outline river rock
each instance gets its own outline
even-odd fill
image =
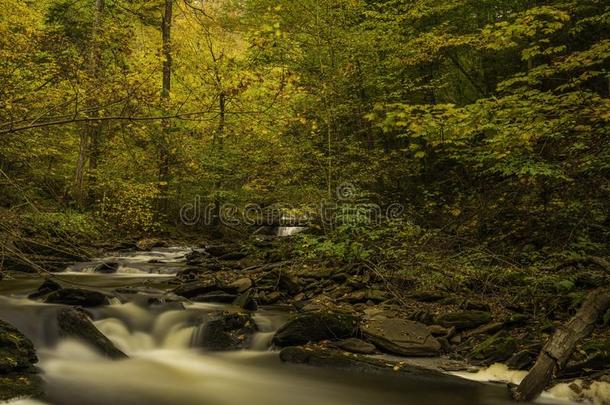
[[[496,323],[491,323],[480,326],[464,334],[464,338],[467,338],[479,335],[488,335],[496,333],[504,328],[505,323],[501,322],[494,322]]]
[[[316,312],[320,311],[331,312],[349,312],[339,308],[337,304],[333,298],[323,294],[316,296],[307,302],[303,304],[300,310],[303,312]]]
[[[258,303],[254,298],[251,290],[245,292],[237,297],[233,302],[233,305],[250,311],[256,311],[258,308]]]
[[[360,354],[372,354],[376,352],[376,346],[372,344],[356,338],[350,338],[342,340],[333,343],[333,346],[339,348],[348,352]]]
[[[388,300],[390,297],[384,292],[380,290],[370,289],[368,290],[364,290],[358,291],[348,294],[345,298],[345,300],[351,303],[360,303],[370,301],[368,300],[378,303]]]
[[[175,281],[180,284],[184,284],[194,282],[198,280],[200,275],[205,274],[205,270],[199,267],[189,267],[185,269],[178,272],[174,280]]]
[[[229,247],[225,245],[212,245],[210,246],[206,246],[204,250],[208,254],[214,257],[219,257],[227,254],[230,253],[230,247]]]
[[[238,296],[234,294],[230,294],[223,291],[214,291],[208,293],[191,298],[191,301],[205,303],[232,303]]]
[[[53,292],[62,289],[61,285],[50,278],[46,278],[44,282],[40,285],[37,291],[33,293],[28,296],[29,299],[36,299],[41,298]]]
[[[344,273],[335,273],[330,276],[330,279],[335,282],[339,284],[342,284],[348,281],[349,277],[348,274]]]
[[[439,325],[428,325],[427,327],[430,332],[433,336],[442,336],[446,337],[449,335],[449,331],[450,329],[445,328]]]
[[[31,341],[25,337],[22,333],[11,325],[5,322],[0,320],[0,374],[4,374],[16,371],[33,371],[33,364],[38,362],[34,347]]]
[[[192,265],[196,263],[200,263],[208,259],[209,255],[204,251],[200,250],[192,250],[192,251],[186,254],[185,257],[186,261],[188,265]]]
[[[476,346],[474,348],[469,356],[471,360],[481,365],[487,365],[508,360],[517,350],[517,341],[505,331],[502,331],[488,338]]]
[[[483,311],[467,311],[463,312],[459,312],[444,314],[437,317],[435,322],[445,327],[455,327],[460,330],[472,329],[490,322],[492,318],[491,313]]]
[[[382,315],[378,315],[374,317],[367,319],[363,324],[361,329],[364,337],[382,350],[391,353],[404,356],[435,356],[439,354],[441,349],[441,344],[431,334],[425,325],[414,321],[396,318],[388,318]]]
[[[195,345],[213,351],[220,351],[235,350],[249,347],[252,336],[257,330],[256,324],[249,313],[237,313],[223,312],[200,327],[194,338]]]
[[[105,356],[112,359],[122,359],[127,357],[123,352],[116,348],[112,342],[95,327],[85,312],[81,310],[73,308],[65,308],[58,311],[57,318],[61,338],[62,337],[74,338],[88,344]]]
[[[149,251],[155,248],[163,247],[167,247],[168,245],[166,242],[159,239],[153,238],[147,238],[139,240],[136,244],[136,247],[141,251]]]
[[[94,270],[94,273],[109,274],[113,274],[117,272],[119,267],[119,263],[115,262],[104,262],[95,266]]]
[[[293,296],[297,294],[301,291],[299,280],[294,276],[288,274],[284,271],[280,270],[276,270],[267,273],[256,281],[256,285],[261,289],[268,290],[278,290]]]
[[[65,288],[53,292],[47,296],[44,302],[47,303],[86,307],[95,307],[109,304],[109,300],[107,296],[99,292],[90,290],[71,288]]]
[[[407,377],[412,380],[415,379],[422,379],[445,383],[448,382],[462,386],[477,386],[478,383],[470,381],[435,370],[400,362],[354,354],[347,356],[342,351],[320,347],[308,347],[287,347],[281,350],[280,355],[280,359],[285,362],[328,368],[337,369],[360,374],[382,375],[394,377],[398,376]]]
[[[175,294],[189,299],[194,297],[215,291],[220,290],[219,284],[216,279],[206,279],[188,283],[180,286],[171,291]]]
[[[512,370],[527,370],[534,364],[535,358],[533,354],[528,350],[523,350],[516,353],[511,356],[506,362],[507,367]]]
[[[445,296],[444,294],[436,292],[422,291],[418,291],[408,295],[408,298],[421,302],[436,302],[441,300],[446,297]]]
[[[268,292],[260,291],[258,295],[258,302],[263,305],[269,305],[277,303],[282,297],[281,293],[277,291]]]
[[[358,329],[358,322],[357,317],[348,314],[321,312],[313,312],[296,315],[279,329],[273,337],[273,343],[278,346],[284,346],[304,344],[310,342],[333,339],[341,339],[356,336]]]
[[[237,293],[241,294],[249,289],[253,286],[253,281],[249,278],[241,278],[229,284],[228,288],[234,289]]]
[[[38,361],[32,342],[28,339],[18,330],[11,325],[3,321],[0,321],[0,401],[7,401],[15,398],[40,396],[42,393],[42,382],[38,374],[35,365]]]
[[[223,255],[219,257],[220,260],[229,261],[237,261],[243,259],[248,256],[248,252],[242,252],[238,251],[236,252],[230,252]]]

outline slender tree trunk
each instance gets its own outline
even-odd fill
[[[84,197],[84,173],[87,160],[88,148],[88,142],[89,138],[87,132],[87,128],[85,128],[83,132],[80,133],[79,152],[77,161],[76,165],[75,178],[75,197],[79,205],[83,203]]]
[[[161,101],[165,112],[166,104],[170,99],[172,66],[171,32],[173,13],[173,0],[165,0],[164,14],[162,20],[162,43],[163,65],[163,73]],[[167,202],[170,177],[170,154],[168,142],[169,138],[170,120],[163,120],[161,124],[162,126],[162,132],[158,152],[158,170],[159,190],[160,194],[159,199],[159,210],[163,213],[167,211],[168,206]]]
[[[217,131],[215,133],[213,142],[219,155],[222,154],[224,141],[224,134],[226,123],[226,95],[222,87],[222,82],[218,73],[217,76],[218,83],[221,88],[219,99],[219,119]],[[215,228],[220,225],[221,215],[221,200],[218,194],[222,186],[222,177],[215,184],[217,194],[214,201],[214,216],[212,224]]]
[[[75,177],[76,197],[79,205],[83,206],[89,195],[89,191],[87,189],[95,183],[95,172],[97,168],[99,157],[99,145],[101,133],[101,122],[92,121],[85,124],[80,136],[79,155],[77,161]],[[101,67],[101,54],[99,41],[102,19],[105,7],[105,0],[96,0],[95,5],[94,17],[92,25],[92,33],[90,50],[88,64],[88,69],[90,77],[94,81],[98,80]],[[92,116],[95,117],[99,116],[97,100],[90,98],[88,104]],[[85,173],[88,160],[89,164],[89,175],[87,179],[89,183],[85,188]]]

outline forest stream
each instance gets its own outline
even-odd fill
[[[58,280],[96,290],[103,293],[114,291],[109,305],[87,309],[95,326],[130,358],[122,360],[107,359],[82,342],[60,337],[57,324],[57,313],[61,305],[36,302],[27,298],[41,283],[39,276],[21,274],[1,283],[0,316],[23,332],[36,346],[45,387],[43,397],[37,400],[16,401],[21,404],[168,404],[227,404],[252,403],[305,405],[313,403],[338,405],[345,404],[497,404],[510,403],[505,384],[476,383],[458,379],[440,380],[428,376],[396,377],[384,375],[368,375],[282,363],[271,343],[272,335],[289,317],[287,310],[279,307],[262,307],[252,313],[257,331],[252,337],[246,349],[232,352],[207,352],[201,348],[200,336],[211,318],[220,312],[236,310],[231,305],[183,302],[171,299],[166,294],[175,275],[185,268],[186,248],[168,248],[142,253],[128,253],[103,259],[120,263],[115,274],[99,274],[92,271],[102,260],[76,264],[57,276]],[[545,403],[558,403],[544,397]]]

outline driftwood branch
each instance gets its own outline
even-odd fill
[[[518,401],[530,401],[536,398],[549,384],[559,371],[563,369],[579,341],[589,336],[592,332],[597,321],[610,307],[610,287],[596,289],[590,293],[576,315],[567,323],[559,328],[543,348],[535,364],[520,385],[513,390],[513,398]]]

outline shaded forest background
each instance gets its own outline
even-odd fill
[[[151,234],[178,228],[180,207],[201,195],[202,203],[289,207],[299,214],[312,211],[322,200],[334,200],[338,186],[348,183],[357,191],[339,203],[346,206],[403,204],[403,221],[374,224],[356,220],[301,239],[302,254],[391,262],[405,255],[415,258],[428,248],[506,264],[531,264],[550,257],[610,253],[610,6],[603,0],[442,0],[216,0],[204,1],[74,0],[0,1],[0,221],[6,229],[25,220],[34,232],[94,234]]]

